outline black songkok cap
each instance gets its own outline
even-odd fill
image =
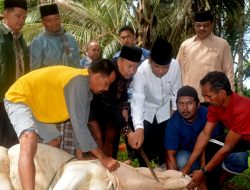
[[[41,16],[42,17],[50,15],[59,14],[59,12],[57,4],[47,4],[49,5],[44,5],[39,7]]]
[[[134,62],[140,62],[141,60],[142,55],[142,51],[139,47],[131,46],[122,46],[121,53],[120,52],[120,57],[128,60]]]
[[[194,17],[195,22],[202,22],[211,21],[212,23],[213,19],[213,16],[210,11],[200,11],[195,13],[195,19]]]
[[[17,7],[21,8],[27,11],[27,1],[25,0],[5,0],[4,3],[4,10],[8,8],[12,8]]]
[[[150,58],[157,64],[160,65],[166,65],[170,64],[170,63],[172,59],[172,48],[171,44],[164,39],[159,38],[158,37],[152,46]]]
[[[187,85],[185,86],[184,86],[178,90],[177,95],[177,101],[179,97],[183,96],[187,96],[195,98],[195,100],[199,100],[197,91],[192,87]]]

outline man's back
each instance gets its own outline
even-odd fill
[[[243,134],[242,139],[250,141],[250,121],[249,123],[250,117],[250,112],[249,108],[250,104],[250,99],[245,97],[243,97],[235,93],[233,93],[230,97],[230,101],[227,107],[220,107],[210,106],[208,110],[209,110],[208,115],[208,121],[212,122],[216,122],[218,120],[222,121],[225,125],[227,127],[231,130],[239,134]]]
[[[72,84],[72,79],[78,76],[87,76],[88,72],[84,69],[77,69],[69,67],[61,66],[53,66],[33,71],[24,76],[17,81],[7,92],[5,97],[8,101],[27,104],[32,110],[34,115],[39,121],[47,123],[56,123],[64,121],[68,119],[69,115],[66,104],[65,89],[71,82]],[[88,81],[87,77],[82,84],[82,91],[86,91],[86,94],[88,94]],[[71,94],[76,93],[72,91]],[[80,89],[75,91],[80,91]]]

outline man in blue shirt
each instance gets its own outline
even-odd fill
[[[119,29],[118,35],[119,33],[119,38],[121,45],[132,46],[136,46],[136,37],[134,29],[132,27],[128,26],[124,26]],[[149,58],[150,52],[149,50],[145,49],[140,47],[140,48],[142,51],[141,62],[142,62],[148,58]],[[113,57],[113,59],[115,59],[119,58],[121,51],[117,51]]]
[[[194,147],[197,137],[204,127],[206,122],[207,108],[199,105],[199,101],[197,92],[193,87],[189,86],[184,86],[178,91],[177,96],[177,107],[178,111],[174,112],[174,113],[169,120],[168,125],[165,131],[165,138],[166,160],[166,165],[168,169],[181,170],[185,165]],[[200,160],[197,160],[193,166],[192,170],[198,169],[200,164]]]
[[[101,50],[100,45],[97,41],[91,41],[89,42],[88,43],[86,49],[85,55],[80,61],[80,65],[84,68],[88,68],[91,64],[94,61],[98,60],[100,57]]]

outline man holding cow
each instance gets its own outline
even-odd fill
[[[37,143],[41,142],[56,146],[57,139],[62,135],[57,129],[55,124],[70,119],[72,123],[73,128],[79,148],[84,152],[90,151],[107,169],[111,171],[115,170],[119,167],[119,163],[115,159],[108,157],[98,148],[96,143],[91,135],[87,125],[89,113],[90,102],[92,98],[92,93],[99,94],[107,91],[110,85],[116,78],[114,65],[109,60],[103,59],[92,64],[89,69],[78,69],[65,66],[53,66],[33,71],[22,77],[14,83],[6,93],[4,102],[7,113],[20,141],[20,153],[18,167],[22,188],[24,190],[34,190],[35,184],[35,171],[34,159],[37,149]]]
[[[169,120],[165,133],[166,162],[167,170],[172,169],[181,171],[187,162],[193,150],[198,136],[204,128],[207,121],[207,107],[200,105],[197,91],[193,87],[189,86],[184,86],[178,90],[177,97],[177,111],[173,114]],[[211,174],[207,179],[207,185],[208,189],[220,189],[225,181],[235,174],[241,173],[248,168],[248,152],[239,150],[239,151],[231,153],[226,157],[223,161]],[[191,173],[195,170],[199,170],[206,165],[205,162],[210,160],[220,146],[214,143],[219,138],[224,135],[224,127],[219,124],[217,124],[211,135],[212,138],[208,144],[207,148],[192,165],[190,169],[189,173]],[[202,183],[199,188],[203,185],[206,183]],[[206,155],[206,161],[204,160]]]
[[[204,150],[209,141],[211,135],[214,128],[215,128],[218,121],[222,121],[223,123],[229,130],[224,139],[224,143],[213,156],[209,162],[203,167],[199,170],[195,170],[192,174],[192,180],[187,186],[187,190],[195,189],[201,183],[205,180],[205,176],[210,175],[210,172],[216,168],[231,152],[241,151],[245,151],[250,150],[250,112],[249,108],[250,104],[250,99],[241,96],[232,91],[228,77],[222,72],[214,71],[208,73],[200,82],[201,90],[202,94],[205,99],[205,101],[209,103],[207,119],[206,125],[198,137],[193,151],[188,161],[183,169],[183,175],[189,173],[191,167],[195,161],[200,155]],[[233,173],[233,167],[238,170],[234,171],[234,175],[243,171],[239,171],[239,162],[234,161],[231,165],[224,165],[224,168],[227,168],[227,172]],[[246,161],[240,160],[241,164]]]

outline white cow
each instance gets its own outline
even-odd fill
[[[187,176],[183,179],[181,172],[170,170],[164,171],[156,170],[156,173],[161,182],[155,181],[147,168],[135,168],[127,165],[120,162],[120,166],[118,170],[114,172],[110,172],[105,168],[101,164],[98,160],[80,161],[72,160],[73,158],[71,155],[59,149],[49,146],[43,144],[39,144],[36,156],[35,155],[36,177],[36,190],[44,190],[48,189],[53,190],[128,190],[152,190],[177,189],[185,189],[186,185],[191,179]],[[16,145],[8,150],[0,146],[0,179],[1,189],[8,190],[21,190],[20,181],[17,166],[19,154],[19,145]]]

